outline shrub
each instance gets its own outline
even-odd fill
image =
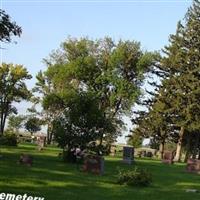
[[[118,183],[121,184],[126,184],[132,186],[149,186],[152,182],[152,175],[150,173],[143,169],[138,169],[136,166],[133,170],[123,171],[119,171],[118,178]]]
[[[9,132],[5,132],[5,134],[4,135],[0,137],[0,145],[15,146],[17,146],[17,136],[13,133]]]

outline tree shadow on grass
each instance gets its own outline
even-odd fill
[[[19,148],[14,151],[5,151],[4,157],[0,162],[0,191],[18,194],[28,193],[28,194],[36,196],[44,196],[46,200],[63,200],[92,199],[97,200],[124,199],[128,200],[131,199],[138,200],[145,199],[152,200],[161,199],[165,200],[172,199],[191,200],[200,198],[199,194],[187,194],[184,189],[190,187],[195,187],[200,189],[198,184],[200,178],[198,175],[183,173],[184,169],[184,165],[165,165],[157,161],[150,160],[152,161],[137,160],[132,166],[124,164],[118,157],[117,159],[108,157],[106,158],[105,167],[105,173],[103,176],[99,176],[81,172],[77,169],[77,165],[61,162],[57,156],[57,152],[38,152],[35,150],[30,150],[27,148]],[[135,188],[116,184],[118,169],[130,169],[136,166],[145,168],[153,174],[153,186],[146,188]],[[33,167],[29,167],[16,164],[19,156],[24,150],[27,151],[34,156],[34,163]]]
[[[157,189],[157,190],[150,188],[133,188],[125,186],[119,186],[109,187],[102,185],[98,185],[95,183],[86,184],[86,185],[67,183],[68,184],[57,186],[53,185],[53,186],[48,185],[44,186],[39,185],[34,187],[26,186],[5,186],[1,187],[1,191],[9,193],[20,194],[28,193],[28,195],[45,197],[45,200],[64,200],[68,199],[73,200],[86,200],[90,199],[97,200],[119,200],[123,199],[130,200],[134,199],[135,200],[170,200],[168,199],[177,200],[195,200],[199,199],[200,195],[196,193],[192,195],[184,191],[176,190],[170,190],[166,188],[164,189]]]

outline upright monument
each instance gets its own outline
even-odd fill
[[[124,146],[123,149],[123,162],[128,164],[132,164],[132,163],[134,160],[134,148],[129,146]]]

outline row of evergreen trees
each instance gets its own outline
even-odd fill
[[[190,156],[195,157],[200,154],[200,0],[195,0],[192,6],[188,9],[183,22],[178,22],[176,34],[170,35],[169,45],[164,48],[162,56],[158,59],[151,72],[160,83],[154,81],[149,84],[155,87],[155,92],[147,92],[150,94],[151,98],[142,102],[148,108],[146,112],[142,111],[137,112],[133,122],[137,127],[133,132],[140,135],[143,137],[150,137],[160,145],[160,149],[162,156],[164,151],[166,143],[172,142],[176,144],[176,153],[175,160],[180,162],[182,149],[184,149],[186,153],[185,160]]]

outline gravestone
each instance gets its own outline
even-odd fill
[[[147,153],[146,150],[143,150],[141,153],[142,158],[143,157],[146,157]]]
[[[175,152],[173,151],[166,151],[163,153],[163,157],[162,162],[168,164],[173,164],[174,162],[173,161],[175,154]]]
[[[112,145],[110,149],[110,154],[111,156],[115,156],[116,152],[116,146],[114,145]]]
[[[142,156],[142,151],[137,151],[137,155],[140,159]]]
[[[123,162],[128,164],[132,164],[132,163],[134,160],[134,148],[133,147],[125,146],[123,148]]]
[[[192,158],[188,159],[186,169],[189,173],[190,172],[199,173],[200,171],[200,160],[194,159],[190,159]]]
[[[25,154],[21,154],[20,156],[19,163],[22,164],[29,166],[32,166],[33,162],[33,157],[29,155]]]
[[[40,151],[45,147],[46,143],[46,136],[37,136],[36,140],[37,139],[38,150]]]
[[[85,156],[84,160],[83,171],[88,172],[90,172],[95,174],[102,175],[104,174],[104,158],[100,156],[94,155],[89,155]]]
[[[153,157],[153,153],[150,151],[149,150],[146,154],[146,157],[152,158]]]

